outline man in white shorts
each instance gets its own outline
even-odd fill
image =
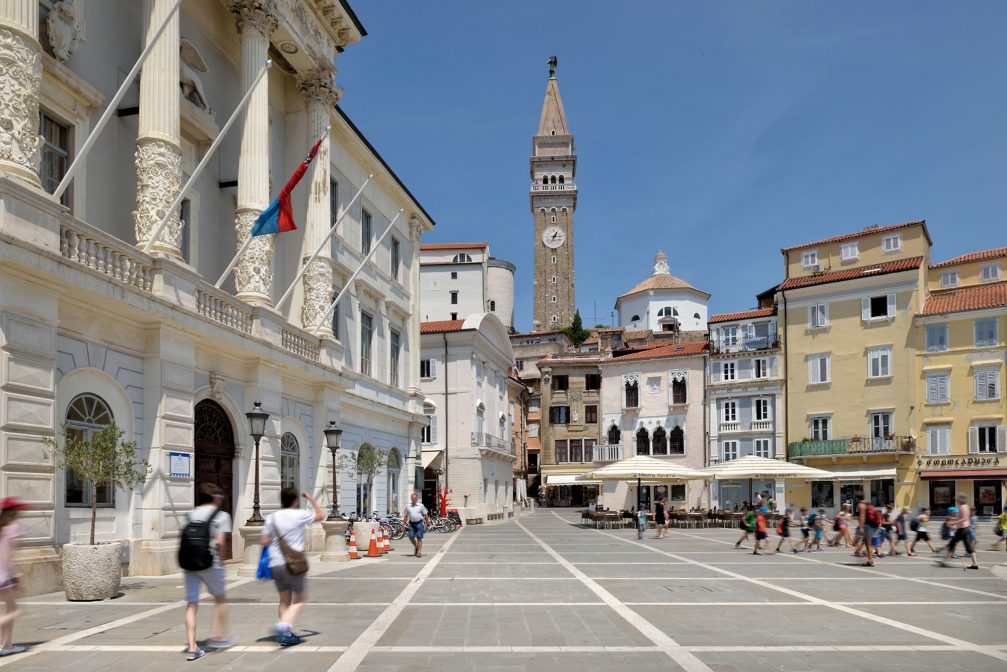
[[[196,625],[201,587],[205,586],[216,602],[213,615],[211,636],[207,643],[208,648],[221,649],[230,647],[233,643],[228,637],[227,606],[225,580],[226,576],[221,557],[226,541],[226,535],[232,531],[231,516],[220,508],[224,502],[223,490],[215,484],[205,483],[200,486],[197,496],[197,507],[189,514],[189,520],[195,522],[210,521],[210,549],[213,560],[212,566],[202,571],[185,571],[186,608],[184,619],[188,643],[187,660],[192,661],[205,655],[205,651],[196,642]]]

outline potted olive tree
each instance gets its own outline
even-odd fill
[[[88,544],[68,543],[62,547],[63,582],[67,599],[74,601],[103,600],[117,595],[121,582],[122,544],[118,542],[95,543],[97,500],[96,494],[100,486],[110,485],[115,490],[131,491],[136,483],[145,481],[151,467],[146,460],[137,462],[137,450],[135,442],[122,440],[125,432],[115,424],[110,424],[86,438],[68,426],[63,427],[63,442],[57,442],[54,437],[47,437],[44,441],[56,468],[75,475],[90,486],[93,495],[91,499],[90,539]]]
[[[341,455],[342,468],[349,470],[353,474],[367,484],[368,500],[372,499],[374,478],[388,465],[388,455],[367,442],[362,442],[355,454],[350,453]],[[364,510],[357,513],[362,518],[366,518],[369,514],[367,508],[371,505],[370,501],[360,503]]]

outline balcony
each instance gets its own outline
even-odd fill
[[[716,341],[711,344],[711,352],[714,354],[725,354],[747,352],[752,352],[777,348],[779,347],[779,339],[775,336],[759,336],[752,338],[738,339],[728,342],[720,342]]]
[[[740,431],[740,423],[736,421],[732,422],[721,422],[719,426],[719,431],[722,433],[732,432],[736,432]]]
[[[751,424],[751,431],[771,431],[773,423],[771,420],[753,420]]]
[[[473,432],[471,435],[471,446],[479,448],[482,451],[495,453],[506,456],[515,457],[515,448],[513,442],[482,432]]]
[[[623,452],[621,444],[596,444],[593,449],[594,453],[593,458],[594,463],[606,463],[618,461],[623,459]]]
[[[542,184],[532,184],[531,190],[533,192],[564,191],[569,192],[578,190],[577,189],[576,185],[571,183],[564,184],[550,184],[546,185]]]
[[[914,438],[909,436],[891,436],[887,437],[855,437],[843,439],[823,440],[811,440],[788,443],[788,459],[812,457],[828,457],[844,455],[887,455],[914,454],[916,450],[916,443]]]

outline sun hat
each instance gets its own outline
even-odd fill
[[[0,501],[0,510],[27,510],[31,508],[28,504],[15,497],[7,497]]]

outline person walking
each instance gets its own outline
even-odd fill
[[[849,528],[852,516],[850,504],[843,504],[842,510],[836,515],[833,525],[833,529],[836,533],[835,537],[827,543],[830,546],[838,546],[841,540],[843,543],[844,547],[852,547],[853,543]]]
[[[315,499],[307,491],[299,494],[314,508],[313,512],[299,508],[299,498],[296,488],[288,487],[280,491],[281,509],[267,516],[260,539],[261,545],[269,548],[269,565],[279,598],[278,611],[278,620],[274,627],[281,646],[292,646],[303,642],[302,638],[293,633],[293,627],[306,601],[306,571],[295,575],[290,570],[281,543],[291,551],[304,554],[306,526],[323,520],[324,513]]]
[[[755,534],[756,540],[753,555],[762,555],[759,552],[760,544],[768,539],[767,526],[765,515],[768,511],[767,507],[763,506],[759,508],[755,524]]]
[[[665,538],[667,531],[667,522],[665,504],[664,499],[657,499],[655,503],[655,525],[657,532],[655,538],[658,539]]]
[[[19,574],[13,560],[18,538],[24,530],[15,522],[20,511],[30,509],[29,505],[14,497],[8,497],[0,501],[0,590],[5,606],[5,613],[0,619],[0,636],[2,640],[0,647],[0,658],[25,652],[26,646],[13,644],[13,629],[15,621],[20,614],[17,598]]]
[[[958,504],[957,517],[954,524],[954,533],[949,543],[939,564],[946,566],[948,560],[952,559],[956,547],[959,542],[963,543],[966,552],[970,557],[973,563],[966,569],[978,570],[977,556],[973,544],[972,531],[971,508],[964,495],[958,495],[956,499]]]
[[[414,557],[422,557],[422,548],[425,529],[425,522],[428,515],[428,511],[424,505],[418,501],[418,495],[414,492],[411,496],[410,504],[407,505],[405,511],[405,517],[407,521],[407,532],[411,543],[414,547]]]
[[[184,622],[188,645],[186,659],[191,662],[205,655],[205,650],[198,645],[196,638],[197,615],[201,589],[204,585],[215,601],[210,638],[206,641],[208,647],[214,649],[224,649],[234,645],[228,635],[228,614],[225,581],[226,575],[222,562],[221,555],[226,543],[226,535],[232,531],[231,516],[220,508],[224,502],[224,492],[218,485],[211,483],[202,483],[197,494],[197,506],[189,513],[189,523],[183,531],[183,536],[181,553],[191,550],[195,554],[210,552],[210,567],[200,570],[184,569],[186,601]],[[187,544],[194,544],[206,547],[192,548]]]
[[[896,541],[894,546],[897,550],[900,541],[907,555],[909,554],[908,527],[910,510],[909,506],[903,506],[895,520],[894,533],[896,536]]]
[[[1007,551],[1007,505],[1005,505],[1002,512],[999,515],[995,521],[995,534],[999,539],[992,544],[991,550],[997,550],[998,545],[1003,541],[1005,544],[1005,551]]]
[[[810,541],[810,528],[808,511],[806,507],[801,507],[800,512],[799,524],[802,535],[802,551],[807,553]]]
[[[915,545],[923,540],[929,548],[932,554],[937,552],[937,551],[930,539],[928,532],[928,527],[930,515],[930,508],[923,508],[920,513],[910,524],[910,529],[915,532],[915,539],[910,545],[908,551],[908,556],[915,556]]]
[[[742,534],[735,544],[735,548],[739,548],[743,541],[748,541],[749,535],[755,530],[756,516],[751,507],[746,507],[746,511],[740,523]]]
[[[874,567],[874,561],[873,540],[881,523],[881,517],[880,513],[874,505],[865,501],[862,496],[858,496],[858,514],[862,538],[867,560],[864,566]]]
[[[793,509],[787,508],[780,517],[777,527],[777,533],[781,537],[775,550],[776,553],[779,553],[784,542],[787,541],[790,545],[792,552],[797,553],[796,547],[791,537],[791,527],[793,523]]]

